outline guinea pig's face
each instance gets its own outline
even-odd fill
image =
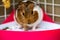
[[[38,18],[38,12],[37,11],[33,11],[34,7],[34,3],[28,2],[20,2],[17,9],[16,8],[17,12],[17,15],[16,19],[19,24],[31,24],[35,22]]]

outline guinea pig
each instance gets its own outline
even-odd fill
[[[22,25],[22,29],[23,27],[25,31],[29,30],[30,27],[32,29],[34,27],[32,26],[29,27],[27,24],[32,24],[36,22],[38,18],[38,12],[37,11],[33,11],[33,10],[35,6],[35,4],[34,3],[30,1],[24,2],[20,1],[18,4],[15,15],[16,22],[21,25]]]

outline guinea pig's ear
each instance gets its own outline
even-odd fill
[[[32,4],[31,2],[28,6],[29,9],[32,10],[33,10],[34,6],[33,2]]]
[[[20,0],[16,6],[16,9],[18,9],[21,4],[23,4],[22,0],[21,2]]]
[[[39,13],[37,11],[33,11],[33,14],[36,15]]]

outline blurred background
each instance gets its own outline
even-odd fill
[[[43,8],[52,19],[54,21],[56,22],[54,23],[60,24],[60,0],[30,0],[28,1],[33,1],[37,2],[37,5],[38,3],[40,7]],[[0,0],[0,24],[7,18],[12,10],[15,9],[17,4],[20,0],[11,0],[11,7],[8,9],[4,8],[2,2],[2,0]],[[23,1],[24,0],[22,0],[22,1]]]

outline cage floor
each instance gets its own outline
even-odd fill
[[[4,21],[3,17],[1,20],[0,18],[0,24]]]

